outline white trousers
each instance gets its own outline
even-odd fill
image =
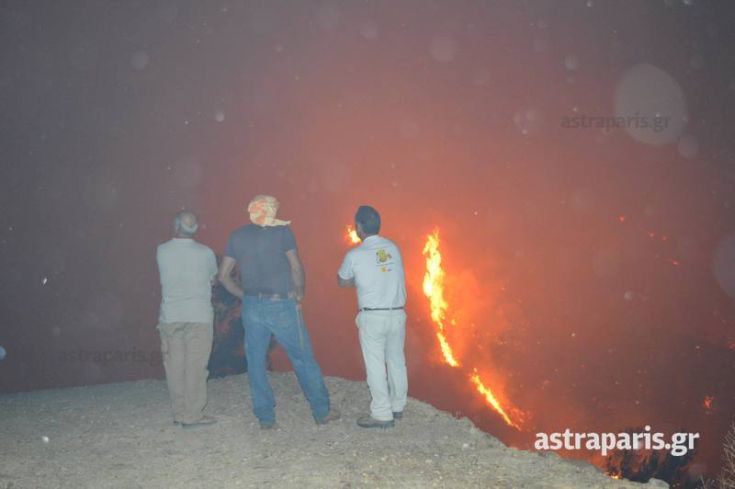
[[[375,419],[383,421],[393,420],[393,412],[402,412],[406,404],[408,385],[404,351],[406,314],[404,310],[392,311],[362,311],[357,315],[356,322],[359,329],[359,337],[367,374],[367,382],[372,397],[371,406],[371,416]]]

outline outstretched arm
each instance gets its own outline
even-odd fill
[[[297,249],[293,249],[286,252],[286,254],[291,270],[291,274],[294,287],[294,292],[295,298],[299,303],[303,299],[305,292],[305,274],[298,253]]]
[[[350,287],[355,287],[355,277],[353,265],[353,255],[350,251],[345,257],[342,264],[339,269],[337,273],[337,280],[338,286],[345,288]]]
[[[231,275],[236,262],[232,257],[224,256],[219,269],[219,280],[228,292],[242,300],[244,293],[242,289],[233,279]]]

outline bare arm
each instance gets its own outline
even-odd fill
[[[286,254],[291,270],[291,274],[294,287],[294,292],[295,298],[299,303],[303,299],[305,292],[305,277],[303,268],[297,250],[293,249],[286,252]]]
[[[351,287],[355,287],[355,281],[354,277],[350,279],[343,279],[338,273],[337,276],[337,281],[339,286],[345,288]]]
[[[232,257],[224,256],[221,263],[218,276],[219,280],[228,292],[242,300],[244,293],[242,289],[232,278],[231,274],[234,268],[236,262]]]

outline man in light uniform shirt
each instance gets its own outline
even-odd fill
[[[213,340],[213,310],[211,302],[211,287],[218,270],[214,253],[210,248],[193,240],[198,228],[198,220],[192,212],[182,211],[174,218],[174,238],[158,246],[156,257],[159,269],[162,292],[158,329],[160,333],[163,362],[173,409],[174,423],[187,427],[214,423],[217,419],[202,414],[207,402],[206,382],[208,375],[207,367]]]
[[[406,315],[404,309],[406,298],[404,270],[400,251],[393,242],[378,235],[381,223],[379,213],[371,206],[360,206],[355,217],[355,227],[362,244],[348,252],[338,272],[338,284],[342,287],[357,287],[359,313],[356,319],[366,369],[367,381],[372,397],[369,414],[358,419],[357,424],[365,428],[386,428],[394,426],[394,419],[400,419],[407,400],[407,376],[404,353]]]

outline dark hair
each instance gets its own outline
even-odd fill
[[[381,221],[379,213],[371,206],[363,205],[358,208],[355,217],[355,222],[359,224],[366,235],[372,235],[380,233]]]

